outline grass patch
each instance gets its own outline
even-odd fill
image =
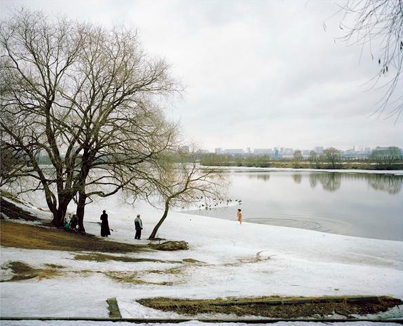
[[[126,283],[140,285],[146,284],[149,285],[170,286],[172,286],[174,282],[150,282],[144,281],[138,278],[138,273],[134,272],[108,272],[104,274],[115,281],[122,283]]]
[[[138,276],[136,272],[107,272],[104,274],[115,281],[122,283],[136,284],[138,285],[145,284],[148,282],[138,279]]]
[[[151,243],[150,243],[147,245],[156,250],[167,251],[168,251],[189,250],[189,246],[187,242],[185,241],[167,241],[165,242],[157,244]]]
[[[150,274],[170,275],[178,275],[182,274],[184,269],[187,266],[182,266],[178,267],[175,267],[167,269],[161,270],[147,270],[147,273]]]
[[[184,258],[186,259],[181,260],[186,263],[197,264],[206,264],[203,262],[195,259],[189,258]]]
[[[110,298],[106,300],[108,305],[109,317],[112,318],[122,318],[118,305],[117,300],[116,298]]]
[[[105,241],[92,235],[83,235],[79,233],[67,232],[62,229],[49,228],[11,222],[4,220],[0,220],[1,236],[1,245],[5,247],[13,247],[27,249],[56,250],[67,251],[88,251],[114,253],[122,253],[147,251],[150,249],[145,245],[134,245],[109,241]]]
[[[61,269],[65,268],[65,266],[54,264],[43,264],[46,266],[50,268],[57,269]]]
[[[171,263],[182,263],[179,261],[168,261],[155,259],[143,258],[135,258],[129,257],[115,256],[97,253],[92,253],[90,254],[85,254],[75,255],[74,259],[77,260],[81,260],[92,261],[101,262],[112,261],[131,262],[135,263],[142,262],[150,262]]]
[[[238,316],[245,316],[249,315],[276,318],[322,317],[332,315],[336,313],[344,316],[374,314],[379,312],[383,312],[393,307],[403,303],[401,300],[389,297],[354,298],[342,297],[312,297],[308,298],[304,297],[274,297],[244,298],[227,300],[219,299],[192,300],[188,299],[178,299],[158,297],[138,300],[137,301],[144,306],[164,311],[173,311],[177,313],[185,315],[210,314],[234,314]]]
[[[19,261],[9,262],[5,267],[7,269],[11,269],[14,275],[12,279],[1,282],[9,282],[25,280],[32,279],[32,278],[45,279],[53,278],[62,275],[58,270],[54,268],[38,269],[33,268],[27,264]],[[1,268],[4,269],[4,267]]]

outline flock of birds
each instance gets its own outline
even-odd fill
[[[224,205],[228,206],[231,203],[235,202],[239,205],[242,205],[242,200],[240,199],[234,199],[236,200],[228,199],[218,199],[214,198],[212,203],[203,203],[197,206],[198,209],[200,210],[204,209],[207,210],[211,210],[212,208],[216,208],[221,207]],[[196,199],[203,200],[203,197],[201,197],[199,198]]]

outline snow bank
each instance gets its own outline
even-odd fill
[[[403,299],[403,242],[357,238],[292,228],[236,222],[234,209],[234,221],[224,220],[172,212],[162,226],[158,236],[171,240],[184,240],[190,243],[190,250],[174,252],[146,252],[129,254],[129,256],[178,261],[178,263],[144,262],[137,263],[77,261],[73,252],[66,252],[1,248],[2,266],[11,261],[22,261],[37,268],[43,268],[48,264],[56,264],[64,266],[62,277],[1,283],[1,316],[57,316],[108,317],[106,299],[116,296],[123,318],[153,318],[182,317],[175,313],[158,311],[141,306],[135,299],[159,296],[181,298],[245,297],[278,295],[287,296],[358,295],[387,295]],[[146,239],[163,213],[141,202],[134,208],[124,204],[118,196],[88,206],[86,212],[86,228],[89,233],[100,235],[99,218],[104,208],[109,215],[109,223],[114,232],[107,240],[128,243],[148,243],[148,240],[134,240],[134,219],[137,213],[141,214],[144,226],[142,239]],[[122,273],[133,277],[134,282],[120,282],[111,277],[111,273]],[[15,324],[10,321],[3,325],[35,325],[29,322]],[[189,257],[200,262],[179,262]],[[35,323],[36,325],[54,325],[50,322]]]

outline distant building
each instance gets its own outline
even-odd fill
[[[382,147],[378,146],[373,150],[376,151],[384,151],[388,150],[389,147]]]
[[[273,155],[274,153],[272,149],[254,149],[253,154],[256,155]]]
[[[320,155],[323,154],[324,148],[321,146],[317,146],[319,147],[315,147],[314,150],[316,153]]]
[[[181,145],[180,150],[185,153],[189,153],[190,151],[190,150],[189,146],[182,146]]]
[[[224,154],[233,155],[238,155],[245,154],[245,151],[242,149],[224,149],[223,152]]]
[[[382,147],[378,146],[374,149],[373,149],[372,153],[381,154],[388,156],[393,155],[391,156],[397,155],[401,160],[403,157],[403,150],[400,148],[394,146],[388,147]]]
[[[221,148],[215,148],[215,154],[223,154],[223,149]]]
[[[280,154],[278,148],[275,148],[274,151],[274,156],[275,158],[279,158],[280,156]]]
[[[292,148],[284,148],[282,152],[283,155],[293,155],[294,151]]]

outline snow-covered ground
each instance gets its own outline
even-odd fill
[[[9,248],[1,247],[1,263],[4,268],[9,261],[22,261],[36,268],[45,268],[47,264],[55,264],[64,266],[62,275],[56,278],[27,280],[1,283],[1,316],[16,317],[30,316],[65,317],[108,317],[107,299],[116,296],[123,318],[173,318],[184,317],[175,313],[158,311],[143,306],[135,301],[140,298],[157,297],[190,298],[246,297],[278,295],[287,296],[358,295],[385,295],[403,299],[403,242],[377,240],[344,236],[299,229],[248,223],[239,224],[236,220],[236,210],[234,206],[234,221],[171,212],[159,232],[159,237],[171,240],[186,240],[190,246],[189,251],[163,252],[148,252],[125,254],[130,257],[166,260],[177,262],[140,262],[132,263],[112,261],[102,262],[74,260],[76,252],[66,252]],[[144,226],[143,239],[147,239],[162,212],[141,203],[135,209],[120,201],[118,196],[89,205],[86,210],[86,231],[99,236],[100,228],[98,221],[103,209],[107,211],[112,234],[108,240],[130,243],[148,243],[148,240],[134,240],[134,228],[133,221],[137,213],[141,214]],[[53,322],[22,322],[2,321],[2,325],[61,325]],[[128,275],[137,281],[131,282],[118,282],[110,275]],[[392,310],[386,317],[403,317],[402,306]],[[3,268],[1,277],[4,281],[12,276],[9,270]],[[47,214],[32,207],[32,213],[43,217]],[[93,325],[89,323],[63,322],[63,325]],[[183,262],[187,257],[200,262]],[[194,321],[185,325],[200,325]]]

